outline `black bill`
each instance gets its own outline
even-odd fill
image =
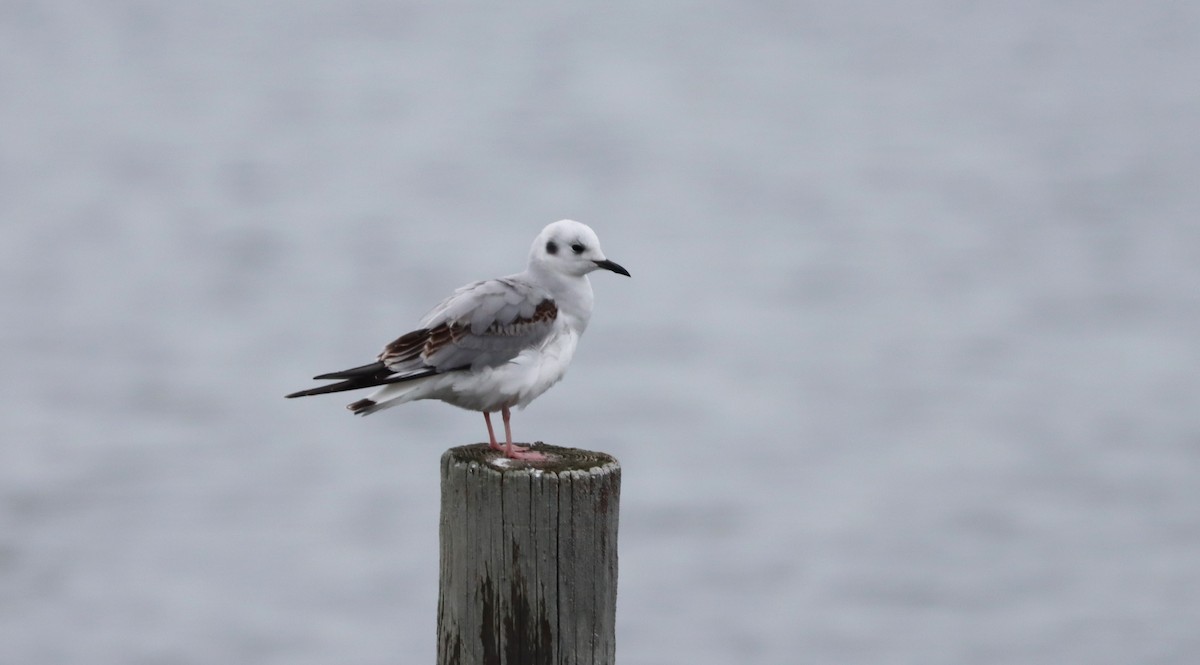
[[[594,261],[594,262],[598,267],[626,276],[631,276],[629,272],[622,266],[610,260],[604,259],[606,260]]]

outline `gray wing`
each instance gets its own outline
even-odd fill
[[[432,370],[438,372],[500,365],[516,357],[522,350],[539,345],[550,335],[558,315],[557,307],[547,290],[514,276],[471,283],[462,287],[432,310],[421,322],[421,328],[405,335],[389,344],[378,357],[387,369],[399,374]]]

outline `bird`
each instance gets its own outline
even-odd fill
[[[512,442],[511,408],[523,408],[562,379],[592,315],[594,297],[588,274],[601,269],[629,277],[629,271],[605,256],[596,233],[588,225],[566,218],[546,225],[533,241],[526,270],[508,276],[471,282],[455,290],[420,320],[418,327],[387,344],[373,363],[312,377],[336,382],[287,394],[287,399],[377,387],[376,391],[346,406],[352,413],[364,416],[411,401],[433,399],[483,414],[491,448],[514,460],[545,461],[546,455]],[[498,444],[490,415],[500,411],[505,431],[505,445]]]

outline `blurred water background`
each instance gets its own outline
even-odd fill
[[[548,2],[473,3],[15,0],[0,3],[0,297],[4,359],[0,413],[0,664],[427,663],[434,659],[439,454],[485,435],[480,416],[431,402],[354,420],[338,398],[283,401],[313,374],[365,362],[456,285],[521,269],[534,234],[563,216],[588,222],[634,279],[596,274],[597,310],[567,379],[514,419],[517,438],[610,451],[624,463],[618,646],[622,664],[1192,664],[1200,657],[1200,185],[1200,4],[1169,2],[611,2],[590,7]]]

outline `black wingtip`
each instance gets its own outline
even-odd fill
[[[304,390],[285,395],[285,398],[293,398],[320,395],[371,387],[375,385],[379,385],[379,382],[371,380],[368,376],[364,378],[354,378],[345,380],[338,382]]]
[[[337,380],[337,383],[299,391],[286,395],[285,398],[293,398],[333,393],[370,387],[384,383],[391,373],[380,360],[369,364],[345,370],[323,374],[313,377],[316,380]]]
[[[382,377],[389,373],[387,369],[382,361],[377,361],[369,364],[345,370],[335,372],[327,373],[313,377],[314,380],[326,380],[347,379],[378,376]]]
[[[353,377],[335,383],[296,392],[286,395],[285,398],[292,398],[327,394],[367,388],[416,380],[441,373],[437,370],[430,367],[422,371],[411,374],[396,376],[379,375],[363,372]],[[361,400],[351,405],[362,403],[370,400]],[[373,402],[365,407],[374,406]],[[335,374],[344,374],[340,372]]]
[[[330,386],[326,386],[294,392],[284,396],[285,399],[291,399],[301,397],[325,394],[332,392],[338,392],[344,390],[351,389],[353,388],[342,387],[342,384],[332,384],[339,386],[338,390],[329,390]]]

